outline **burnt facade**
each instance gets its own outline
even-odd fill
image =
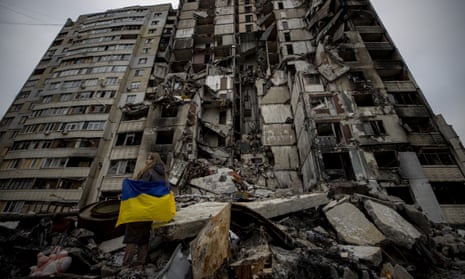
[[[417,204],[433,222],[465,223],[465,155],[458,137],[442,117],[434,114],[369,1],[328,0],[324,1],[208,0],[204,1],[182,1],[176,11],[168,5],[123,8],[79,17],[76,22],[68,21],[30,77],[2,120],[1,132],[0,209],[4,212],[51,212],[71,210],[98,200],[116,198],[119,194],[122,178],[130,176],[142,165],[147,152],[159,152],[170,165],[170,181],[179,194],[205,193],[194,187],[193,179],[227,168],[242,177],[242,191],[276,194],[298,194],[316,191],[339,191],[361,187],[372,193],[397,197],[410,204]],[[235,191],[223,189],[222,194]]]

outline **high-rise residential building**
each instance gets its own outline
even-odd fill
[[[118,198],[123,180],[143,165],[147,152],[159,152],[170,167],[170,181],[178,193],[192,193],[196,191],[191,179],[204,176],[218,167],[230,168],[239,174],[247,190],[265,189],[267,193],[294,194],[316,191],[356,192],[396,197],[409,204],[417,204],[433,222],[465,223],[465,153],[459,138],[441,116],[435,115],[368,0],[357,0],[277,0],[204,0],[180,2],[178,10],[169,5],[137,6],[80,16],[75,22],[68,20],[13,102],[1,122],[0,212],[65,212],[99,200]]]

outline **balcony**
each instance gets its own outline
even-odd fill
[[[383,81],[384,85],[387,91],[396,92],[405,92],[416,91],[416,87],[414,83],[411,81]]]
[[[465,178],[457,165],[423,165],[422,167],[426,177],[429,181],[434,182],[446,181],[449,182],[461,182],[465,181]]]
[[[424,117],[429,115],[429,114],[425,106],[421,105],[396,105],[395,108],[397,114],[401,117]]]

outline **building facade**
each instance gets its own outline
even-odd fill
[[[99,200],[117,198],[123,177],[129,177],[142,165],[148,152],[159,152],[170,166],[170,181],[179,194],[197,193],[190,180],[206,175],[204,171],[227,167],[241,175],[248,190],[264,189],[275,194],[296,194],[315,191],[344,191],[358,189],[383,196],[388,195],[419,206],[433,222],[465,223],[465,153],[457,135],[441,116],[435,115],[369,1],[328,0],[324,1],[207,0],[203,1],[182,1],[176,11],[169,5],[137,6],[80,16],[75,22],[68,20],[13,102],[1,122],[0,210],[4,213],[51,212],[66,212]]]

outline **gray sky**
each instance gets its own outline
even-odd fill
[[[461,138],[465,140],[465,92],[465,58],[463,51],[465,43],[465,17],[461,14],[465,13],[465,0],[372,0],[373,5],[416,80],[429,102],[435,114],[442,114],[448,123],[452,125]],[[177,8],[177,1],[158,0],[154,1],[144,0],[19,0],[0,0],[0,79],[1,89],[0,116],[4,115],[9,106],[67,19],[76,20],[79,15],[134,5],[150,5],[171,2]],[[29,25],[31,24],[59,24],[57,25]]]

